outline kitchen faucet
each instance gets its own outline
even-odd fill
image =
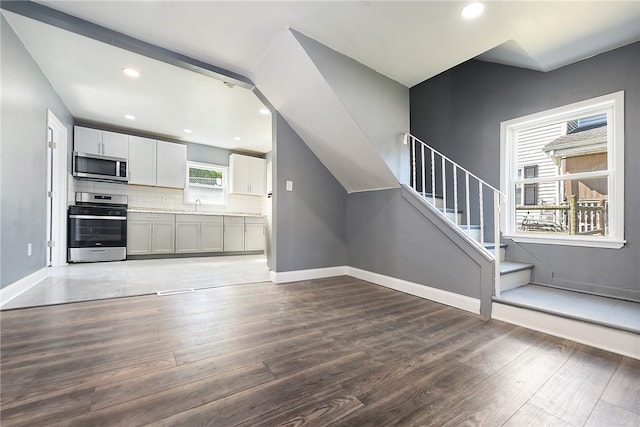
[[[201,200],[199,198],[195,200],[194,211],[195,212],[197,212],[198,204],[201,204]]]

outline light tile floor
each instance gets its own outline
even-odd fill
[[[228,256],[183,258],[121,261],[115,262],[73,264],[49,269],[49,277],[19,296],[3,305],[2,309],[25,307],[102,299],[129,296],[188,289],[197,289],[269,281],[269,270],[266,265],[266,257],[262,255]]]

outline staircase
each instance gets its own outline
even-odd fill
[[[500,243],[500,211],[505,196],[497,189],[412,135],[404,134],[404,143],[410,145],[412,164],[411,187],[436,211],[440,214],[447,224],[460,230],[468,241],[495,262],[494,296],[499,297],[501,292],[528,284],[533,265],[506,260],[506,244]],[[487,240],[487,235],[493,236]]]

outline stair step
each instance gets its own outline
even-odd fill
[[[432,196],[431,193],[427,193],[422,197],[429,203],[433,205],[437,208],[442,208],[444,205],[443,199],[441,195],[436,194],[435,200],[435,204],[433,203],[434,201]],[[421,194],[422,196],[422,193],[418,193]]]
[[[507,244],[503,243],[500,243],[499,248],[500,256],[500,260],[501,262],[505,262],[506,256],[506,250]],[[491,242],[485,242],[484,247],[493,254],[495,248],[495,244]]]
[[[493,249],[495,248],[495,244],[492,242],[485,242],[484,245],[485,248],[489,249]],[[505,243],[500,243],[499,247],[502,248],[506,248],[507,246],[507,244]]]
[[[531,270],[534,266],[533,264],[523,263],[510,261],[506,261],[500,264],[500,269],[501,275],[527,270]]]
[[[531,271],[535,265],[524,263],[506,261],[500,263],[500,292],[519,287],[530,283]]]
[[[517,289],[504,292],[500,297],[493,297],[493,301],[517,307],[525,308],[580,321],[584,321],[630,332],[640,334],[640,317],[636,315],[640,310],[640,303],[623,300],[550,287],[549,286],[528,284]]]
[[[461,211],[457,211],[457,213],[454,209],[450,208],[446,208],[446,211],[444,208],[441,207],[437,208],[440,212],[443,212],[445,216],[455,223],[456,219],[456,215],[458,224],[462,221],[462,216],[463,212]]]

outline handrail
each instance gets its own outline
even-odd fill
[[[494,260],[494,291],[496,296],[500,296],[500,232],[499,228],[500,218],[500,211],[505,195],[499,190],[427,144],[409,133],[404,133],[403,138],[404,145],[411,142],[412,168],[412,187],[418,194],[417,187],[417,173],[416,154],[420,154],[421,164],[421,171],[422,197],[430,201],[431,205],[436,207],[436,179],[440,179],[441,185],[442,205],[441,215],[463,231],[471,241],[476,240],[471,236],[470,193],[469,177],[477,180],[479,224],[480,230],[479,244],[472,242],[481,248]],[[484,191],[485,187],[493,192],[493,213],[494,249],[493,253],[485,247],[485,224]],[[458,194],[458,174],[460,170],[464,175],[466,224],[460,224]],[[453,220],[447,214],[447,163],[450,164],[453,192]],[[426,176],[427,158],[429,160],[431,195],[427,196],[425,189],[426,185]],[[436,175],[436,168],[440,162],[441,177]],[[416,143],[420,143],[420,153],[416,153]],[[435,155],[440,156],[441,160],[436,162]],[[430,154],[425,157],[425,150],[429,150]]]
[[[498,189],[494,187],[465,168],[430,146],[426,143],[422,141],[418,138],[408,133],[404,133],[404,138],[410,138],[415,141],[423,145],[436,154],[447,160],[450,163],[467,173],[478,181],[483,183],[487,187],[488,187],[494,191],[499,193],[504,197],[504,193]],[[405,141],[404,144],[408,144]]]

